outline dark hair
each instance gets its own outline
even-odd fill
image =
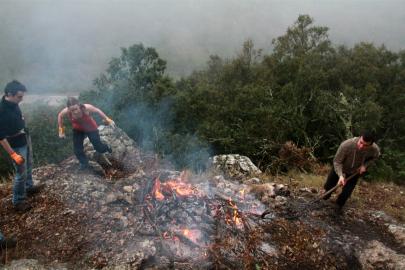
[[[25,86],[18,81],[16,80],[12,80],[14,81],[9,82],[6,86],[4,90],[5,94],[5,95],[9,96],[8,95],[14,96],[16,95],[18,91],[26,92],[27,90]]]
[[[369,130],[366,130],[362,131],[361,135],[364,141],[368,143],[372,143],[371,144],[375,142],[376,141],[376,137],[374,133],[375,132],[373,132]]]
[[[79,105],[80,110],[81,108],[82,113],[89,115],[89,113],[84,104],[81,104],[77,98],[73,97],[68,97],[67,103],[67,107],[73,106],[75,105]]]
[[[74,106],[72,105],[77,105],[81,106],[81,105],[78,99],[74,97],[68,97],[67,102],[67,107]]]

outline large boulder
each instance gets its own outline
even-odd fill
[[[112,149],[112,153],[106,153],[103,155],[101,155],[94,150],[93,146],[90,142],[88,138],[85,139],[84,144],[84,148],[85,152],[89,159],[94,161],[102,165],[110,165],[105,163],[113,162],[115,166],[119,167],[126,170],[132,170],[135,168],[139,167],[139,164],[142,163],[140,156],[140,152],[135,143],[121,128],[101,125],[98,128],[100,135],[101,141],[109,145]]]
[[[375,240],[368,243],[365,249],[359,252],[358,257],[363,269],[394,269],[396,270],[405,269],[405,255],[397,253],[380,242]]]
[[[242,177],[255,175],[263,173],[256,167],[248,157],[235,154],[228,154],[226,155],[218,155],[213,157],[211,162],[213,167],[218,170],[231,177]]]
[[[388,228],[388,231],[394,236],[396,241],[401,245],[404,247],[405,247],[405,226],[394,224],[387,224]]]

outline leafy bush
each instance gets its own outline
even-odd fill
[[[249,40],[244,43],[240,53],[232,59],[223,59],[219,56],[211,56],[205,68],[175,82],[165,74],[166,62],[160,58],[156,50],[137,44],[121,49],[121,55],[112,59],[107,70],[94,81],[94,89],[81,94],[80,99],[98,106],[109,115],[142,147],[174,160],[179,167],[189,166],[200,168],[204,167],[204,159],[209,154],[237,153],[248,156],[263,169],[285,167],[310,171],[314,156],[323,163],[332,159],[338,145],[345,139],[357,135],[364,127],[374,130],[381,139],[378,143],[383,153],[381,159],[369,177],[381,178],[403,182],[405,175],[405,93],[405,51],[395,53],[369,43],[360,43],[351,48],[343,46],[334,46],[328,37],[328,28],[314,25],[312,18],[307,15],[300,15],[295,23],[281,36],[273,40],[274,51],[266,55]],[[56,109],[42,108],[34,109],[27,124],[31,126],[36,164],[59,161],[71,153],[70,144],[57,138],[56,123]],[[291,140],[290,146],[300,145],[298,150],[311,149],[302,157],[293,159],[294,151],[283,157],[279,155],[280,148]]]
[[[53,107],[46,104],[29,104],[23,108],[27,126],[29,130],[32,142],[34,167],[35,167],[51,163],[58,163],[73,154],[73,150],[72,143],[69,137],[71,138],[71,133],[69,129],[69,125],[67,125],[66,131],[67,139],[60,139],[58,135],[57,114],[61,108]]]

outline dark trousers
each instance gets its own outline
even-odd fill
[[[346,202],[351,195],[358,181],[360,175],[356,175],[358,176],[355,176],[351,179],[347,181],[337,199],[336,202],[340,207],[343,207]],[[333,168],[332,169],[327,178],[324,188],[327,191],[331,189],[336,186],[337,182],[338,184],[339,177],[335,172]],[[325,200],[330,198],[331,194],[330,194],[324,198]],[[346,175],[346,179],[347,178],[351,175]]]
[[[84,148],[83,143],[86,136],[88,137],[93,146],[96,151],[100,153],[104,153],[108,151],[109,147],[105,144],[101,142],[98,130],[90,132],[86,132],[75,130],[73,130],[73,144],[74,152],[76,156],[81,164],[86,165],[88,164],[88,160],[84,152]]]

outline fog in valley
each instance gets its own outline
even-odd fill
[[[131,0],[0,0],[0,82],[3,89],[8,80],[17,79],[26,84],[32,94],[49,93],[77,93],[90,87],[93,79],[106,69],[110,58],[120,56],[120,47],[126,47],[139,43],[156,48],[161,57],[168,62],[168,74],[175,78],[179,78],[204,67],[209,55],[216,54],[222,57],[231,57],[237,54],[246,39],[252,39],[256,47],[264,49],[265,53],[272,50],[271,40],[285,33],[288,26],[292,25],[300,14],[307,14],[314,18],[315,24],[329,27],[329,34],[333,43],[351,46],[361,41],[372,42],[378,46],[384,44],[388,49],[397,51],[404,48],[405,40],[405,13],[404,2],[400,0],[330,0],[326,1],[304,0],[287,0],[283,1],[263,0],[203,0]]]

